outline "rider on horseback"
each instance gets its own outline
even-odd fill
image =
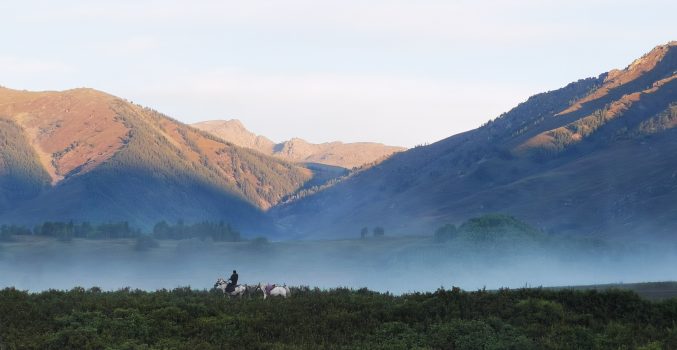
[[[235,269],[233,272],[230,278],[226,287],[226,292],[233,292],[235,287],[237,286],[238,277],[239,277]]]

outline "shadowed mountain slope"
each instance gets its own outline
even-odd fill
[[[656,48],[624,69],[577,81],[557,90],[536,95],[478,129],[459,134],[430,145],[403,152],[330,188],[273,209],[279,225],[294,235],[302,237],[356,237],[363,226],[383,226],[391,233],[429,233],[442,223],[458,223],[470,217],[493,212],[501,212],[521,218],[548,230],[561,233],[621,235],[653,235],[674,236],[673,228],[677,226],[677,211],[673,203],[677,203],[677,128],[677,41]]]
[[[239,146],[254,149],[264,154],[271,155],[292,162],[315,163],[341,167],[349,169],[358,167],[384,159],[394,153],[406,150],[401,147],[383,145],[378,143],[362,142],[352,143],[332,142],[317,144],[310,143],[302,139],[296,138],[276,144],[272,141],[262,136],[257,135],[247,130],[239,120],[215,121],[208,121],[192,124],[197,128],[203,130]]]
[[[141,225],[149,225],[159,220],[194,220],[209,219],[224,220],[249,230],[272,229],[263,211],[310,180],[313,173],[308,169],[237,146],[176,121],[150,109],[134,105],[114,96],[90,89],[78,89],[61,92],[27,92],[1,88],[0,93],[0,173],[0,222],[31,223],[46,220],[90,220],[94,221],[125,220]]]

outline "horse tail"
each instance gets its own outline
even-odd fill
[[[285,285],[284,288],[285,288],[287,297],[290,297],[291,296],[291,292],[290,288]]]

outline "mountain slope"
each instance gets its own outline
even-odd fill
[[[299,188],[313,176],[310,170],[243,148],[238,147],[151,110],[127,102],[114,96],[90,89],[78,89],[61,92],[27,92],[1,88],[0,93],[0,123],[10,126],[0,133],[0,144],[13,145],[0,149],[0,180],[1,192],[0,222],[30,223],[45,220],[127,220],[142,225],[149,225],[161,219],[174,220],[222,219],[249,229],[270,229],[270,224],[263,211]],[[7,183],[17,184],[17,178],[23,179],[20,186],[32,189],[20,198],[7,189]]]
[[[677,200],[677,131],[676,126],[677,42],[673,42],[656,48],[624,69],[577,81],[560,89],[536,95],[481,128],[453,136],[431,145],[403,152],[333,187],[274,209],[280,226],[301,237],[354,237],[362,226],[383,226],[392,233],[430,232],[439,225],[490,212],[502,212],[525,219],[546,229],[562,233],[635,234],[670,234],[677,223],[677,212],[672,204]]]
[[[20,127],[12,121],[8,120],[0,119],[0,153],[0,208],[4,208],[9,207],[12,203],[35,196],[48,187],[51,179],[48,173],[42,168],[37,155],[29,145],[26,137]]]
[[[403,147],[389,146],[377,143],[364,142],[352,143],[333,142],[317,144],[310,143],[302,139],[296,138],[276,144],[272,141],[262,136],[257,135],[247,130],[239,120],[230,120],[226,121],[209,121],[196,123],[191,125],[239,146],[254,149],[262,153],[292,162],[315,163],[341,167],[350,169],[381,160],[397,152],[404,151]]]

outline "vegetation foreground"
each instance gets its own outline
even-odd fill
[[[292,298],[263,301],[259,298],[230,300],[213,291],[198,291],[187,288],[149,292],[125,289],[113,292],[103,292],[97,288],[31,293],[9,288],[0,291],[0,349],[313,349],[321,348],[344,349],[655,349],[677,349],[677,298],[654,302],[643,299],[633,292],[619,290],[593,291],[530,289],[466,292],[457,290],[396,296],[365,290],[339,289],[324,291],[318,289],[294,288]]]

